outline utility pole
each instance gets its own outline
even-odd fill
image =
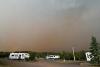
[[[75,55],[75,51],[73,46],[72,48],[73,54],[74,62],[76,60]]]

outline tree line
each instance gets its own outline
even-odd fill
[[[66,51],[58,52],[38,52],[24,51],[16,51],[14,52],[21,53],[29,53],[30,55],[29,61],[30,60],[35,60],[41,58],[45,59],[47,55],[59,55],[61,60],[65,59],[66,60],[73,60],[73,53],[71,52],[64,52]],[[76,52],[75,53],[76,60],[80,60],[81,61],[86,60],[85,53],[85,51],[83,49],[82,51]],[[11,52],[0,52],[0,58],[8,58],[10,53]]]

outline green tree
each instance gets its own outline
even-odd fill
[[[30,52],[30,54],[29,52],[30,56],[29,60],[35,60],[36,54],[35,52]]]
[[[94,56],[90,62],[90,63],[95,64],[100,64],[100,60],[99,47],[99,43],[98,45],[97,41],[95,37],[92,37],[90,47],[90,52],[92,53],[91,56]]]
[[[64,52],[63,50],[60,54],[60,58],[64,60],[65,60],[66,54],[65,50]]]
[[[85,51],[83,49],[82,51],[76,52],[75,51],[76,60],[80,60],[81,61],[85,60],[86,56],[85,55]]]

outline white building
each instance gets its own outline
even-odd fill
[[[58,55],[50,55],[46,56],[46,59],[59,59],[61,57]]]
[[[10,53],[9,58],[10,59],[17,59],[15,60],[19,59],[24,60],[25,59],[29,59],[30,55],[29,53]]]

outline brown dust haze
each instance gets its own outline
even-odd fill
[[[71,51],[71,47],[75,47],[75,50],[87,50],[89,46],[90,40],[92,35],[96,36],[98,41],[100,41],[100,4],[100,0],[0,0],[0,51],[8,51],[25,50],[32,51],[63,51],[63,50],[67,51]]]

